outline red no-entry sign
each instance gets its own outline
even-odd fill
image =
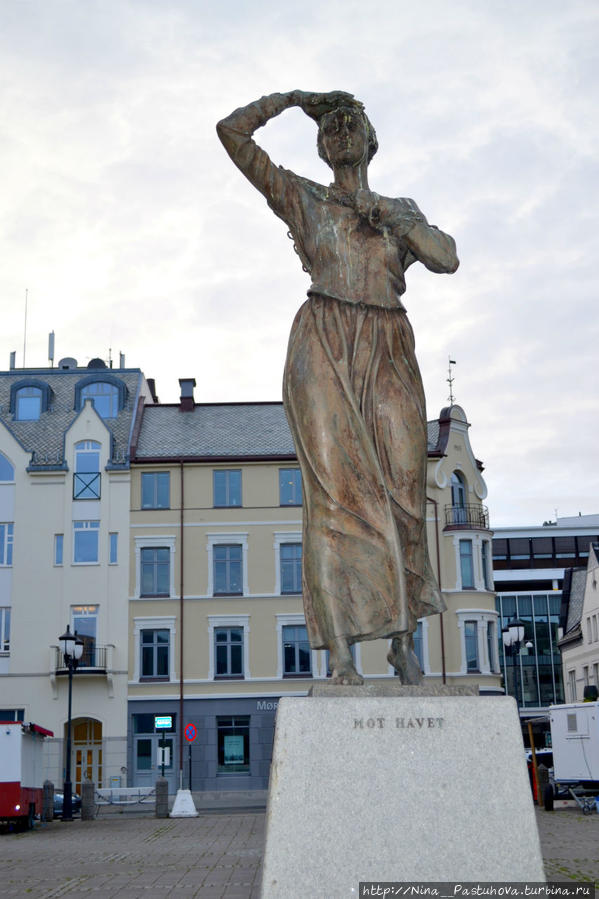
[[[188,742],[193,742],[197,735],[197,729],[195,725],[191,723],[186,725],[184,732],[185,737]]]

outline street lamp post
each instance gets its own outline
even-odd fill
[[[76,632],[72,635],[68,624],[66,631],[59,639],[63,653],[65,665],[68,670],[68,709],[67,732],[66,761],[66,767],[63,794],[63,804],[62,821],[72,821],[72,793],[71,770],[71,723],[72,701],[72,682],[73,674],[77,667],[82,655],[84,644]]]
[[[508,655],[512,656],[514,668],[514,689],[517,706],[520,707],[519,694],[519,667],[518,663],[521,646],[524,640],[525,624],[520,620],[514,617],[507,625],[502,628],[502,637],[505,650]],[[530,648],[533,644],[529,641],[525,645]],[[522,695],[522,703],[525,701]]]

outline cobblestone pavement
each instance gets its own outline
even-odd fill
[[[263,848],[265,816],[263,812],[219,812],[190,819],[162,819],[131,813],[102,817],[92,822],[55,823],[38,826],[30,833],[0,835],[0,897],[87,897],[91,899],[150,899],[168,897],[179,899],[257,899],[260,885],[260,866]],[[548,813],[539,809],[536,813],[548,880],[595,882],[599,887],[599,814],[584,816],[579,809],[566,809]]]

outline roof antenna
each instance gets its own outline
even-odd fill
[[[453,393],[453,384],[454,380],[453,374],[453,370],[451,366],[457,363],[449,357],[448,364],[448,378],[446,379],[449,385],[450,390],[448,399],[451,405],[455,405],[454,404],[455,397]]]
[[[25,294],[25,303],[24,326],[24,333],[23,356],[23,368],[27,367],[26,366],[26,343],[27,321],[27,317],[28,295],[28,289],[26,289]]]

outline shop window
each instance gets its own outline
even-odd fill
[[[213,502],[215,507],[241,507],[241,488],[242,484],[241,475],[241,470],[226,470],[215,470],[213,473]]]
[[[0,709],[0,721],[24,721],[24,709],[21,708],[17,709]]]
[[[294,506],[301,506],[303,501],[302,492],[302,482],[301,473],[299,468],[287,468],[279,470],[279,483],[280,505],[283,506],[289,505]]]
[[[250,773],[250,716],[237,716],[235,717],[217,717],[217,747],[218,763],[217,772],[223,774]]]

